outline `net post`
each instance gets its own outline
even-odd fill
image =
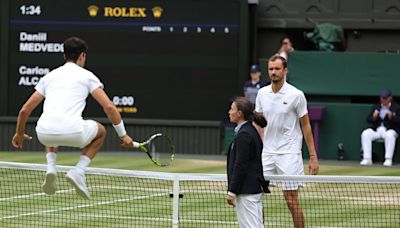
[[[174,175],[173,186],[173,197],[172,206],[173,210],[172,219],[172,227],[175,228],[179,228],[179,199],[180,185],[179,187],[180,176],[178,175]]]

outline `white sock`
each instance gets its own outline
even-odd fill
[[[81,155],[80,158],[79,162],[76,165],[76,169],[79,173],[84,174],[86,169],[89,165],[91,161],[91,160],[88,156],[84,155]]]
[[[53,171],[53,173],[56,169],[56,158],[57,154],[54,152],[48,152],[46,153],[47,165],[47,170],[49,171]]]

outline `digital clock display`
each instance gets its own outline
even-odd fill
[[[21,15],[40,15],[41,13],[41,6],[39,5],[21,5],[20,7]]]
[[[230,97],[242,94],[241,85],[247,74],[246,28],[247,2],[239,0],[205,0],[189,1],[185,0],[153,1],[137,0],[125,1],[103,0],[90,1],[72,0],[25,0],[13,1],[9,0],[10,13],[9,18],[8,100],[7,115],[17,115],[19,109],[33,91],[38,81],[48,72],[64,63],[62,42],[68,37],[76,36],[85,40],[89,47],[85,68],[93,72],[105,86],[105,90],[111,99],[125,117],[142,118],[211,120],[220,120],[225,119]],[[84,116],[104,116],[100,106],[90,98]],[[41,110],[37,110],[33,115],[39,115]]]

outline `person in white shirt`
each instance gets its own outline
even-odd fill
[[[289,53],[295,50],[293,46],[293,44],[290,38],[288,37],[283,37],[281,40],[281,46],[278,51],[277,54],[284,58],[287,62],[288,60]]]
[[[314,144],[307,108],[307,102],[303,92],[299,90],[285,81],[285,76],[287,73],[287,63],[285,59],[278,55],[274,55],[268,61],[268,73],[271,80],[271,84],[260,89],[257,96],[256,101],[255,111],[266,119],[267,125],[264,130],[262,160],[264,177],[268,180],[268,176],[277,174],[292,175],[304,175],[302,153],[302,148],[303,134],[307,145],[310,157],[309,166],[309,173],[315,176],[318,172],[319,166]],[[292,215],[295,228],[305,227],[305,221],[298,197],[298,188],[302,186],[302,183],[286,182],[283,187],[285,199]]]
[[[385,147],[385,160],[383,164],[385,166],[392,166],[392,160],[394,153],[396,141],[400,130],[400,105],[393,101],[392,92],[388,89],[383,89],[380,93],[380,101],[372,106],[371,110],[367,117],[367,121],[371,126],[363,131],[361,135],[361,141],[363,153],[363,159],[360,163],[360,165],[372,165],[372,141],[379,139],[383,139]]]
[[[32,111],[44,100],[43,108],[43,112],[37,122],[36,131],[38,139],[46,148],[47,170],[42,188],[45,193],[50,195],[55,194],[57,189],[56,182],[57,177],[56,160],[56,155],[59,146],[65,146],[82,148],[82,153],[78,162],[75,167],[67,172],[66,179],[75,187],[76,193],[87,199],[91,198],[86,184],[85,175],[85,170],[98,151],[101,147],[105,139],[106,131],[105,127],[96,121],[83,119],[82,113],[86,105],[86,99],[89,94],[101,105],[108,118],[113,125],[121,141],[123,147],[129,148],[133,146],[133,142],[130,136],[126,132],[124,124],[116,107],[110,99],[103,89],[103,85],[97,77],[91,72],[83,68],[86,60],[87,45],[85,41],[76,37],[72,37],[64,40],[64,56],[66,63],[50,72],[43,77],[36,86],[33,93],[20,110],[18,115],[15,135],[13,136],[12,143],[15,148],[22,148],[23,141],[33,139],[29,135],[25,134],[25,128],[26,122]]]

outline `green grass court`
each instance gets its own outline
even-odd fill
[[[122,152],[114,153],[108,152],[99,152],[92,162],[90,167],[119,169],[136,170],[164,172],[191,173],[215,173],[226,174],[226,167],[225,156],[189,155],[183,155],[177,154],[172,165],[168,167],[157,167],[150,161],[144,153],[134,153],[126,151],[126,153]],[[400,176],[400,164],[395,164],[391,167],[384,167],[379,163],[369,166],[360,166],[358,161],[328,161],[320,160],[320,175],[335,175],[358,176]],[[0,161],[35,163],[45,164],[46,161],[44,152],[25,152],[16,151],[12,152],[0,152]],[[57,156],[57,164],[62,165],[75,165],[79,158],[79,152],[64,152],[60,151]],[[305,171],[307,174],[307,160],[304,160],[305,166]]]
[[[53,196],[44,195],[40,190],[44,171],[25,171],[11,172],[0,168],[0,178],[3,183],[0,200],[0,227],[133,227],[165,227],[171,227],[172,201],[170,194],[173,183],[167,180],[154,180],[128,177],[111,178],[103,175],[87,175],[87,181],[93,198],[89,202],[79,198],[60,174],[58,181],[59,185],[58,192]],[[302,206],[309,227],[400,227],[399,183],[394,186],[382,185],[356,185],[369,191],[363,193],[348,191],[354,184],[307,183],[305,188],[301,191]],[[217,182],[201,181],[181,181],[180,186],[184,196],[180,201],[180,227],[237,227],[235,210],[227,205],[225,200],[226,190],[226,183],[222,181]],[[177,156],[173,165],[169,167],[158,167],[152,164],[145,154],[128,152],[115,154],[102,152],[93,161],[90,167],[179,173],[210,173],[225,174],[225,161],[223,156]],[[367,167],[359,166],[358,162],[342,161],[320,161],[320,175],[373,176],[400,176],[399,165],[388,168],[378,164]],[[266,227],[292,227],[291,218],[281,192],[280,186],[271,188],[272,192],[264,197],[264,214]],[[46,164],[44,153],[34,152],[0,152],[0,161]],[[79,157],[79,152],[59,152],[57,159],[59,165],[74,165]],[[384,188],[385,194],[379,193]]]

